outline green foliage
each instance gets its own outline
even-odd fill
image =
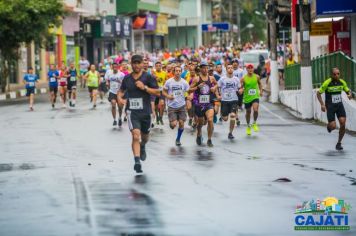
[[[241,6],[242,12],[240,17],[241,21],[241,26],[242,30],[247,24],[251,23],[255,26],[251,29],[247,29],[242,32],[241,33],[241,40],[243,43],[246,42],[254,42],[265,41],[266,39],[266,35],[267,21],[266,17],[262,14],[264,11],[263,7],[260,3],[260,1],[242,0],[241,1]],[[256,14],[256,11],[260,13],[260,15]]]
[[[58,26],[61,22],[62,17],[65,15],[65,11],[63,3],[61,0],[0,0],[0,51],[1,71],[2,73],[0,82],[3,88],[6,75],[7,69],[8,71],[7,65],[17,60],[18,58],[18,49],[22,43],[29,43],[33,41],[42,45],[42,42],[47,38],[49,38],[48,26],[52,24]]]

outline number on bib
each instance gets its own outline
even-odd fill
[[[129,101],[130,105],[130,109],[135,110],[142,110],[143,108],[143,102],[142,98],[130,98]]]
[[[67,82],[67,79],[66,78],[62,78],[61,77],[60,82]]]
[[[76,81],[76,77],[70,77],[70,81],[75,82]]]
[[[233,93],[231,92],[225,92],[223,95],[224,98],[227,99],[232,99],[233,97]]]
[[[210,103],[210,95],[200,95],[199,98],[199,103],[203,104]]]
[[[337,103],[341,103],[342,101],[342,99],[341,94],[336,94],[338,95],[332,95],[332,103],[335,103],[333,104]]]
[[[256,93],[256,89],[249,89],[248,94],[249,95],[254,96],[252,95],[256,95],[257,91]]]
[[[183,94],[182,90],[174,90],[173,93],[173,97],[175,98],[184,96],[183,95]]]
[[[50,82],[56,82],[56,78],[55,77],[51,77],[50,80]]]
[[[30,87],[34,87],[35,86],[35,82],[28,82],[28,84]]]

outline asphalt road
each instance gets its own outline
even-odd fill
[[[46,96],[41,96],[40,102],[35,105],[35,112],[29,112],[25,101],[0,103],[0,236],[99,235],[237,235],[245,236],[266,235],[276,236],[297,235],[356,235],[356,138],[348,134],[344,138],[344,151],[334,151],[337,133],[327,134],[325,126],[297,120],[281,107],[263,102],[260,111],[260,132],[249,137],[245,135],[245,121],[235,132],[235,141],[227,140],[228,123],[216,124],[213,140],[214,148],[196,146],[194,133],[187,127],[182,138],[183,147],[177,148],[174,144],[176,130],[171,131],[166,124],[162,129],[154,128],[151,133],[151,139],[147,146],[148,159],[143,163],[144,175],[135,175],[130,144],[131,139],[127,124],[120,129],[113,129],[109,103],[99,104],[93,111],[86,93],[82,93],[75,109],[51,109]],[[334,196],[344,200],[354,206],[349,213],[350,232],[294,232],[294,208],[305,200]]]

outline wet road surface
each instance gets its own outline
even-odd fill
[[[126,123],[119,129],[113,129],[110,106],[107,102],[98,105],[97,110],[92,110],[86,93],[82,93],[75,109],[51,109],[46,97],[42,96],[39,103],[35,104],[35,112],[27,112],[27,104],[18,101],[15,105],[0,105],[0,128],[1,132],[0,147],[0,235],[33,235],[37,236],[60,235],[227,235],[253,236],[258,235],[356,235],[356,138],[346,134],[344,141],[344,151],[338,152],[334,150],[337,133],[328,134],[325,127],[309,122],[298,121],[280,106],[262,103],[260,110],[260,132],[249,137],[245,135],[245,121],[235,132],[235,141],[227,140],[228,123],[217,123],[213,139],[214,148],[196,146],[194,133],[187,127],[182,138],[183,146],[178,148],[174,145],[176,130],[171,131],[166,124],[164,129],[154,128],[151,133],[151,139],[147,146],[148,159],[143,163],[144,175],[134,174],[130,142],[130,134]],[[294,232],[294,207],[305,200],[334,196],[344,200],[354,206],[349,213],[351,232]],[[204,133],[206,143],[206,127]]]

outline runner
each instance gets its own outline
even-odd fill
[[[233,75],[239,79],[240,80],[242,79],[245,73],[240,63],[244,62],[243,61],[243,60],[238,58],[234,58],[232,61],[233,69],[234,70]],[[243,94],[239,94],[238,92],[238,109],[242,110],[243,109],[242,105],[243,103]],[[237,112],[236,120],[236,124],[239,126],[241,122],[240,121]],[[239,52],[235,52],[237,53],[238,56],[239,54]]]
[[[62,64],[59,73],[59,91],[62,103],[62,108],[66,108],[66,104],[67,88],[67,79],[69,75],[68,74],[67,68],[66,68],[65,64]]]
[[[77,78],[78,74],[76,69],[75,66],[74,62],[70,62],[70,67],[67,73],[68,73],[69,77],[68,78],[68,89],[69,103],[70,107],[75,107],[76,102],[77,90]]]
[[[84,58],[86,57],[82,56],[81,55],[81,59],[79,61],[80,77],[80,79],[81,87],[84,88],[86,87],[86,81],[85,76],[88,71],[88,69],[90,65],[89,61]]]
[[[96,71],[96,68],[94,64],[93,63],[90,67],[90,69],[85,76],[86,80],[87,80],[87,84],[90,95],[90,99],[92,103],[93,101],[93,107],[95,110],[96,106],[97,98],[97,94],[99,83],[99,81],[100,75],[98,71]]]
[[[132,135],[132,148],[135,162],[134,169],[137,173],[142,173],[142,168],[140,160],[144,161],[146,158],[145,146],[148,140],[149,136],[151,121],[151,115],[150,95],[158,96],[161,94],[159,88],[158,90],[157,82],[153,77],[142,71],[142,66],[143,58],[139,55],[134,55],[131,59],[131,63],[133,72],[124,78],[120,89],[118,92],[118,96],[119,104],[122,105],[126,102],[122,98],[127,90],[127,106],[128,122]]]
[[[194,96],[193,101],[195,108],[195,114],[198,118],[197,131],[197,136],[196,141],[198,145],[202,145],[202,127],[207,121],[208,125],[208,138],[207,145],[210,147],[214,147],[211,140],[213,132],[214,127],[213,122],[214,111],[214,107],[212,99],[212,95],[216,92],[217,84],[214,77],[208,75],[208,64],[203,62],[200,66],[200,76],[193,81],[189,91],[194,91]]]
[[[182,134],[184,130],[184,124],[186,120],[187,115],[186,114],[186,109],[185,94],[190,88],[188,83],[183,79],[181,77],[182,70],[180,66],[175,66],[173,70],[174,73],[174,77],[167,80],[163,88],[163,94],[166,98],[167,96],[168,116],[170,124],[170,128],[173,129],[177,126],[177,121],[179,126],[176,139],[176,146],[182,146],[180,141]]]
[[[122,116],[123,106],[122,104],[118,104],[117,93],[121,86],[122,82],[123,79],[125,75],[121,72],[119,71],[119,67],[117,63],[113,63],[112,66],[113,70],[108,70],[105,76],[109,89],[109,95],[108,99],[112,106],[112,115],[114,120],[113,125],[114,126],[118,125],[120,128],[122,125]],[[116,113],[117,115],[116,108],[118,105],[119,117],[118,122],[116,119]]]
[[[344,150],[341,143],[345,133],[346,119],[346,114],[341,95],[342,91],[346,92],[349,99],[352,99],[352,95],[351,91],[344,80],[340,78],[340,72],[338,68],[332,68],[332,76],[325,81],[322,85],[317,94],[317,97],[321,105],[321,109],[324,113],[326,110],[328,120],[327,129],[329,133],[336,129],[335,114],[337,117],[340,125],[338,141],[336,145],[336,150]],[[325,105],[321,96],[325,92]]]
[[[108,64],[108,66],[109,69],[107,71],[105,66],[101,66],[100,71],[99,69],[100,78],[99,89],[98,87],[99,94],[101,101],[101,103],[104,103],[104,101],[103,101],[105,96],[108,91],[108,89],[106,79],[106,72],[112,70],[112,66],[111,65],[109,66]]]
[[[53,109],[55,106],[58,90],[58,83],[59,73],[55,68],[54,64],[51,64],[49,70],[48,75],[49,87],[50,95],[50,99],[52,106]]]
[[[155,127],[154,126],[154,120],[156,119],[156,115],[155,111],[156,111],[155,101],[156,97],[152,95],[151,96],[151,112],[152,110],[151,115],[151,128]],[[150,68],[149,70],[149,61],[145,58],[144,57],[143,64],[143,71],[149,74],[150,75],[152,75],[152,72]]]
[[[231,64],[226,66],[227,72],[226,76],[222,76],[218,82],[219,92],[219,98],[221,101],[221,114],[223,121],[227,121],[230,114],[230,127],[228,137],[228,139],[234,139],[233,132],[235,125],[235,120],[237,115],[238,105],[238,96],[237,96],[240,86],[240,82],[238,78],[233,75],[233,67]]]
[[[162,63],[160,62],[156,62],[155,65],[155,70],[153,75],[156,77],[157,83],[160,89],[162,90],[163,87],[165,82],[167,79],[167,72],[163,71],[162,68]],[[165,100],[164,96],[159,96],[161,97],[156,97],[155,104],[158,109],[158,111],[156,114],[156,122],[158,126],[160,124],[163,125],[163,117],[165,106]]]
[[[30,111],[33,111],[35,89],[36,85],[36,82],[38,82],[38,77],[37,75],[32,72],[34,72],[32,67],[29,67],[28,69],[28,73],[24,75],[24,79],[23,80],[25,85],[26,91],[26,96],[29,97],[29,107]]]
[[[246,133],[247,135],[251,135],[251,129],[250,120],[251,112],[251,108],[253,109],[254,121],[253,125],[252,126],[255,132],[259,132],[259,126],[258,128],[257,122],[259,106],[259,102],[260,94],[262,94],[262,85],[260,79],[258,75],[254,73],[254,68],[252,64],[248,64],[246,67],[248,73],[240,80],[241,86],[241,94],[243,91],[243,99],[246,111],[246,118],[247,126]]]

